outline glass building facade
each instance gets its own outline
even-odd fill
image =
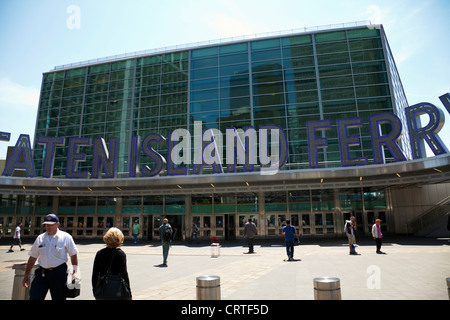
[[[359,138],[359,145],[349,146],[350,158],[367,157],[369,165],[374,164],[369,116],[382,113],[393,113],[405,124],[404,108],[408,106],[398,73],[382,26],[365,26],[353,27],[285,35],[215,44],[63,67],[44,73],[37,117],[33,153],[36,176],[42,176],[46,151],[45,145],[38,143],[38,137],[65,137],[65,145],[56,147],[52,178],[41,178],[45,185],[37,191],[20,186],[16,192],[0,195],[0,234],[7,235],[13,233],[15,223],[22,221],[25,236],[35,236],[42,232],[42,221],[45,214],[55,212],[60,216],[62,228],[77,237],[101,237],[110,226],[120,227],[126,236],[131,237],[133,221],[140,220],[144,238],[152,239],[158,236],[158,228],[164,215],[169,218],[179,240],[189,237],[193,220],[200,226],[200,237],[219,237],[232,240],[242,236],[244,224],[250,218],[257,224],[260,237],[280,236],[283,224],[289,218],[304,236],[342,235],[345,219],[355,214],[361,234],[368,234],[375,219],[381,218],[383,231],[395,233],[393,202],[387,179],[401,179],[394,174],[382,176],[383,182],[370,183],[358,175],[353,183],[347,176],[326,185],[321,174],[341,168],[337,119],[362,118],[362,126],[348,129],[348,134]],[[228,173],[224,162],[224,174],[213,174],[207,167],[202,174],[193,176],[190,165],[187,176],[181,178],[168,176],[163,170],[160,176],[148,178],[137,172],[136,177],[129,177],[129,157],[133,137],[157,133],[167,138],[176,129],[187,129],[192,135],[196,121],[201,121],[203,129],[217,129],[225,134],[227,128],[256,128],[270,124],[282,128],[287,138],[287,161],[280,173],[269,178],[252,178],[240,167],[236,173]],[[107,145],[112,138],[117,138],[118,168],[114,179],[66,179],[69,138],[104,138]],[[307,136],[307,121],[330,120],[331,128],[321,133],[328,141],[328,147],[318,151],[318,168],[310,169]],[[87,157],[78,163],[77,171],[92,172],[93,145],[81,145],[78,150]],[[398,143],[407,158],[412,158],[406,131]],[[154,167],[152,158],[140,154],[140,166]],[[152,145],[162,155],[167,155],[168,146],[167,142]],[[111,187],[94,188],[89,182],[94,180],[99,184],[111,181]],[[303,172],[309,172],[313,178],[297,183]],[[385,162],[394,162],[393,156],[385,149]],[[67,180],[77,180],[72,189],[64,187]],[[382,132],[390,132],[388,125],[381,125]],[[284,184],[276,181],[283,173]],[[226,177],[216,183],[214,177]],[[187,184],[196,183],[190,190]]]
[[[223,133],[230,127],[241,128],[252,127],[257,129],[262,125],[273,124],[283,129],[288,141],[288,158],[283,170],[309,169],[306,122],[318,120],[330,120],[332,128],[322,133],[328,140],[328,148],[319,150],[318,168],[341,167],[336,119],[361,117],[363,122],[363,127],[349,129],[348,135],[359,137],[360,145],[350,147],[349,154],[351,158],[367,157],[369,165],[374,163],[369,122],[369,116],[383,112],[394,113],[404,120],[404,109],[407,103],[383,29],[363,27],[308,34],[300,34],[209,46],[64,69],[44,73],[35,136],[104,138],[107,144],[113,136],[119,140],[118,177],[127,177],[129,168],[128,163],[131,137],[136,136],[144,137],[150,133],[157,133],[167,138],[172,131],[181,128],[194,132],[194,121],[201,121],[204,129],[218,129]],[[66,176],[67,142],[65,146],[57,147],[53,176]],[[34,143],[36,174],[41,175],[45,153],[43,144]],[[78,171],[91,171],[92,146],[81,146],[82,151],[88,156],[79,166]],[[400,146],[408,158],[410,154],[407,137],[403,136]],[[161,155],[167,155],[167,143],[154,146]],[[155,165],[149,157],[141,156],[140,163],[151,167]],[[384,157],[388,163],[392,157],[387,150]]]

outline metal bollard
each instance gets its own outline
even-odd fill
[[[449,301],[450,299],[450,277],[447,277],[446,280],[448,289]]]
[[[196,278],[196,300],[221,300],[220,285],[220,276],[201,276]]]
[[[216,258],[220,256],[220,247],[219,243],[212,243],[211,246],[211,258]]]
[[[13,269],[15,270],[15,274],[13,282],[13,287],[11,300],[29,300],[29,292],[34,275],[34,270],[39,266],[35,265],[30,273],[30,283],[28,288],[23,287],[22,284],[23,279],[25,272],[27,264],[28,263],[24,263],[22,264],[14,264],[12,268]]]
[[[340,279],[332,277],[322,277],[320,278],[314,278],[313,283],[314,281],[314,300],[341,300]]]

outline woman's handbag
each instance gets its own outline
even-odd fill
[[[106,274],[98,278],[96,286],[94,290],[94,295],[97,300],[131,300],[131,294],[125,281],[120,274],[116,275],[111,273],[111,268],[114,257],[116,251],[114,251],[109,268]]]

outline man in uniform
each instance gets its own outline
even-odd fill
[[[25,288],[29,286],[29,273],[37,260],[40,267],[35,270],[35,276],[30,289],[30,300],[44,300],[49,289],[53,300],[65,300],[64,288],[67,280],[67,263],[69,255],[73,266],[73,279],[77,278],[78,257],[77,259],[78,250],[71,235],[63,231],[59,230],[59,218],[54,214],[48,214],[43,223],[47,231],[39,235],[36,239],[29,253],[29,257],[22,284]]]

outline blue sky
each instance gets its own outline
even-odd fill
[[[0,160],[5,158],[7,145],[14,145],[20,133],[29,134],[33,139],[42,75],[56,66],[125,53],[182,44],[307,27],[365,20],[383,24],[397,65],[409,104],[429,102],[443,109],[447,121],[440,133],[441,138],[450,149],[450,116],[437,97],[450,91],[450,44],[448,40],[450,28],[450,2],[446,0],[429,0],[363,1],[345,0],[341,1],[263,0],[190,0],[167,0],[163,1],[145,0],[130,0],[126,1],[106,0],[85,1],[69,0],[0,0],[0,131],[11,132],[11,142],[0,142]],[[70,10],[74,5],[79,11],[78,20],[73,20],[75,12]],[[78,28],[72,28],[74,21],[79,22]]]

